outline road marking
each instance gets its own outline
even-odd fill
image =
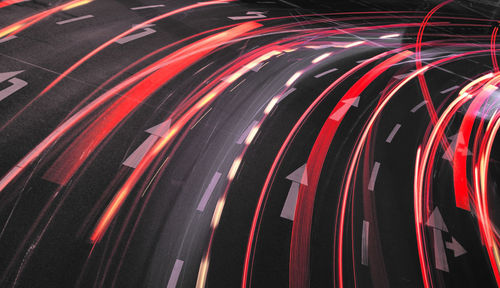
[[[396,134],[400,128],[401,126],[400,124],[396,124],[388,136],[386,140],[387,143],[391,143]]]
[[[258,121],[254,120],[244,131],[238,139],[236,143],[238,144],[242,144],[245,140],[249,134],[253,127],[255,127],[258,123]]]
[[[345,104],[344,105],[340,107],[337,111],[330,116],[329,119],[331,119],[335,121],[340,121],[348,111],[351,107],[351,106],[358,107],[360,98],[359,96],[355,98],[353,98],[347,99],[341,102]]]
[[[425,100],[421,102],[411,109],[411,112],[414,113],[419,110],[419,109],[423,106],[428,102]]]
[[[368,254],[369,234],[369,222],[364,220],[363,221],[362,234],[362,238],[361,257],[361,264],[367,266],[368,266]]]
[[[127,159],[121,164],[135,169],[147,153],[149,151],[159,138],[164,136],[168,131],[170,129],[171,119],[169,119],[161,123],[146,130],[145,132],[151,134]]]
[[[296,206],[300,185],[308,185],[307,177],[306,164],[304,164],[286,177],[286,179],[291,180],[292,182],[287,196],[283,207],[281,212],[280,217],[293,221],[295,212]]]
[[[447,272],[449,272],[449,269],[444,246],[444,242],[442,236],[442,232],[448,232],[448,229],[443,219],[438,207],[437,205],[427,220],[426,225],[432,228],[433,234],[433,243],[434,251],[435,265],[436,269]]]
[[[0,73],[0,83],[5,81],[8,80],[8,82],[12,84],[6,88],[2,90],[0,90],[0,101],[4,100],[5,99],[24,87],[29,84],[27,82],[18,78],[13,78],[17,75],[25,71],[23,70],[19,71]]]
[[[433,239],[435,262],[436,269],[447,272],[449,272],[449,268],[446,256],[446,254],[444,246],[444,242],[442,236],[442,231],[439,230],[435,228],[432,228],[433,234]]]
[[[447,249],[449,249],[453,251],[454,252],[454,256],[455,258],[467,253],[467,252],[461,244],[453,237],[452,238],[452,242],[446,242],[445,244]]]
[[[454,85],[456,86],[453,86],[447,89],[440,91],[441,94],[445,94],[449,92],[453,91],[460,87],[459,85]]]
[[[86,19],[92,18],[95,16],[88,14],[90,15],[87,15],[70,19],[56,22],[57,25],[63,25],[65,24],[74,22]]]
[[[229,19],[237,21],[238,20],[249,20],[254,19],[267,18],[267,16],[263,14],[267,12],[265,12],[249,11],[245,14],[249,16],[234,16],[228,17]]]
[[[216,172],[212,178],[203,195],[198,205],[197,210],[203,212],[207,203],[211,196],[222,174],[218,172]]]
[[[378,173],[380,167],[380,163],[379,162],[375,162],[373,167],[372,170],[370,178],[368,185],[368,190],[370,191],[374,191],[375,184]]]
[[[139,39],[157,32],[157,31],[149,27],[154,26],[152,25],[148,25],[143,28],[143,30],[145,31],[134,34],[126,36],[115,41],[115,42],[119,44],[123,44]]]
[[[337,68],[333,68],[333,69],[328,70],[318,74],[313,77],[315,78],[319,78],[328,74],[334,72],[338,70]]]
[[[167,286],[167,288],[175,288],[177,285],[178,279],[183,266],[184,261],[177,259],[176,260],[170,276]]]
[[[458,133],[454,135],[447,138],[452,141],[451,142],[448,147],[447,151],[444,154],[442,158],[451,162],[453,159],[455,152],[456,154],[456,150],[459,140],[462,145],[465,141],[462,134]],[[467,156],[471,156],[472,152],[467,148],[465,152]],[[461,152],[463,151],[458,151]]]
[[[161,4],[157,5],[154,5],[144,6],[129,8],[132,10],[138,10],[149,9],[154,8],[165,7],[165,5]]]
[[[0,38],[0,43],[3,43],[14,39],[18,37],[14,35],[10,35],[12,36],[4,37],[5,38]]]

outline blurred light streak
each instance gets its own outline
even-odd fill
[[[228,180],[232,181],[234,178],[238,170],[242,160],[241,158],[236,158],[238,159],[235,159],[231,167],[227,176]]]
[[[303,71],[299,71],[297,72],[293,75],[292,76],[286,83],[285,85],[288,87],[290,87],[303,73]]]
[[[444,134],[444,130],[458,109],[473,97],[475,96],[469,93],[468,89],[492,77],[490,73],[475,80],[463,88],[456,99],[453,100],[443,112],[436,123],[424,147],[418,166],[418,172],[414,181],[415,196],[419,202],[415,204],[416,206],[415,216],[416,225],[422,224],[422,205],[427,206],[422,202],[424,193],[428,194],[428,186],[430,182],[431,172],[435,158],[433,157],[429,158],[430,155],[434,155],[439,144]],[[430,275],[428,259],[420,257],[420,263],[422,275],[424,280],[428,281],[423,283],[425,287],[431,287],[432,284]],[[417,237],[421,237],[423,238],[417,239],[419,252],[419,255],[427,255],[426,251],[427,251],[423,236],[422,227],[418,228],[417,225]],[[427,171],[426,167],[430,167]]]
[[[296,136],[301,127],[311,114],[330,92],[341,83],[360,69],[388,55],[391,52],[385,52],[376,55],[373,57],[355,66],[338,78],[331,84],[312,102],[292,128],[287,137],[281,146],[276,156],[268,173],[259,197],[255,210],[250,231],[246,250],[243,274],[241,286],[243,288],[251,286],[253,260],[254,254],[252,253],[253,249],[256,244],[259,233],[259,228],[261,220],[260,216],[267,201],[268,193],[276,176],[277,171],[288,149],[290,144]]]
[[[80,66],[89,59],[96,55],[101,51],[109,46],[119,39],[129,35],[134,32],[143,28],[150,24],[171,16],[191,10],[197,8],[207,6],[220,4],[224,4],[236,0],[223,0],[219,1],[213,1],[201,2],[191,5],[180,8],[155,17],[141,23],[131,28],[107,41],[82,58],[61,74],[41,92],[40,92],[38,96],[44,95],[64,78]]]
[[[98,222],[96,227],[91,237],[91,241],[95,242],[99,241],[126,198],[152,160],[161,150],[197,112],[212,100],[230,84],[224,83],[218,86],[205,96],[193,107],[188,111],[176,122],[172,124],[170,129],[166,135],[158,141],[146,155],[112,200],[110,204],[106,209]],[[246,22],[234,28],[196,42],[181,50],[191,50],[187,48],[201,49],[212,42],[215,41],[220,44],[236,37],[248,31],[252,30],[262,25],[255,22]],[[211,50],[203,52],[199,52],[188,63],[187,59],[181,59],[182,63],[181,65],[182,69],[207,54]],[[172,71],[171,66],[166,66],[165,71],[159,70],[156,72],[161,77],[165,77],[165,74],[173,73],[172,76],[177,74],[180,71]],[[179,55],[174,54],[170,55],[175,60]],[[139,87],[138,92],[143,90]]]
[[[73,3],[62,8],[62,11],[65,11],[73,9],[80,6],[85,5],[93,1],[94,0],[84,0]]]
[[[273,97],[266,107],[264,111],[264,115],[265,113],[266,115],[270,113],[279,101],[280,97],[281,96],[276,96],[274,97]]]
[[[430,11],[426,15],[420,26],[417,34],[416,49],[416,57],[415,61],[417,70],[422,68],[421,55],[421,50],[423,34],[424,30],[428,23],[432,15],[439,9],[445,5],[446,5],[454,1],[452,0],[446,0],[448,1],[441,2]],[[429,113],[431,119],[431,123],[434,124],[437,122],[437,114],[434,108],[433,104],[428,88],[425,78],[423,74],[418,76],[418,79],[424,99],[428,102],[426,102],[426,107]],[[444,139],[445,146],[449,145],[448,144],[446,139]]]
[[[68,7],[72,7],[77,4],[78,6],[86,4],[94,0],[75,0],[69,2],[65,4],[60,5],[46,11],[41,12],[26,18],[10,25],[4,28],[0,29],[0,39],[4,37],[13,36],[29,27],[46,18],[60,11],[68,9]]]
[[[388,34],[378,37],[381,39],[395,38],[400,36],[400,34],[399,33],[396,33],[392,34]]]
[[[257,134],[259,130],[259,126],[257,125],[253,127],[252,128],[249,133],[245,140],[245,144],[248,145],[250,145]]]
[[[499,27],[497,26],[493,28],[493,31],[491,37],[491,53],[492,63],[494,70],[494,72],[499,72],[499,68],[497,60],[496,51],[496,40]]]
[[[0,3],[0,8],[6,7],[12,5],[23,2],[27,1],[28,0],[5,0],[1,2]],[[1,39],[1,35],[0,37]]]
[[[329,53],[325,53],[319,56],[313,60],[312,61],[313,64],[319,63],[321,61],[329,57],[332,53],[330,51]]]

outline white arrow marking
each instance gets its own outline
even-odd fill
[[[442,231],[439,230],[435,228],[432,228],[433,234],[434,253],[435,259],[435,263],[436,269],[447,272],[449,272],[449,269],[445,250],[442,237]]]
[[[456,148],[460,140],[460,144],[464,144],[465,140],[462,134],[459,135],[458,133],[454,135],[447,138],[452,141],[451,142],[446,152],[443,156],[442,158],[446,160],[451,161],[453,160],[453,157],[456,151]],[[473,154],[472,153],[469,149],[465,149],[468,151],[459,151],[460,153],[465,152],[466,152],[468,157],[469,156]]]
[[[446,242],[446,248],[453,250],[454,254],[454,257],[458,257],[466,253],[468,253],[467,252],[461,244],[453,237],[452,238],[452,242]]]
[[[306,164],[304,164],[289,175],[285,178],[292,181],[292,183],[280,215],[283,218],[293,221],[296,207],[296,204],[300,187],[300,185],[307,185],[307,177]]]
[[[369,262],[368,261],[368,255],[369,233],[369,222],[364,220],[363,221],[362,234],[362,238],[361,257],[361,264],[367,266],[368,266]]]
[[[248,20],[255,19],[266,18],[267,16],[263,14],[267,12],[265,12],[249,11],[245,14],[249,16],[236,16],[228,17],[229,19],[237,21],[238,20]]]
[[[18,37],[15,35],[10,35],[12,36],[4,37],[5,38],[0,38],[0,43],[3,43],[14,39]]]
[[[336,112],[329,117],[331,119],[335,121],[338,121],[343,118],[343,117],[348,111],[351,107],[351,106],[358,107],[360,97],[356,97],[356,98],[347,99],[341,102],[345,104],[339,108]]]
[[[119,44],[123,44],[139,39],[154,33],[156,33],[156,30],[153,29],[148,27],[144,27],[143,30],[145,31],[134,34],[126,36],[115,41],[115,42]]]
[[[86,19],[92,18],[95,16],[88,14],[90,15],[87,15],[70,19],[56,22],[57,25],[62,25],[78,21]]]
[[[136,7],[130,8],[132,10],[138,10],[149,9],[154,8],[165,7],[165,5],[161,4],[157,5],[153,5],[147,6]]]
[[[443,231],[448,232],[448,229],[444,221],[440,212],[439,207],[438,209],[437,205],[429,217],[426,223],[426,225],[439,230]]]
[[[168,120],[146,130],[145,132],[151,134],[128,158],[121,164],[132,168],[136,168],[144,157],[148,151],[149,151],[159,138],[164,136],[168,132],[171,123],[171,119]]]
[[[378,173],[380,167],[380,163],[379,162],[375,162],[371,173],[370,179],[368,185],[368,190],[370,191],[374,191],[375,184]]]
[[[386,143],[391,143],[396,134],[401,127],[401,125],[400,124],[396,124],[388,136],[386,140]]]
[[[212,178],[203,195],[197,207],[197,210],[203,212],[207,203],[211,196],[222,174],[218,172],[216,172]]]
[[[177,259],[172,270],[167,286],[167,288],[175,288],[177,285],[178,279],[183,266],[184,261]]]
[[[286,177],[286,179],[299,183],[303,185],[308,185],[308,178],[306,168],[306,164],[304,164]]]
[[[338,70],[337,68],[333,68],[333,69],[328,70],[318,74],[313,77],[318,78],[319,78],[326,75],[336,71]]]
[[[21,73],[25,71],[23,70],[18,71],[8,72],[0,73],[0,83],[7,80],[12,78]]]
[[[247,127],[243,133],[239,138],[236,143],[238,144],[242,144],[245,140],[249,134],[253,127],[255,127],[258,123],[258,121],[254,120],[251,124],[251,125]]]
[[[25,71],[17,71],[13,72],[9,72],[1,73],[0,76],[0,82],[3,82],[7,80],[11,85],[4,89],[0,91],[0,101],[4,100],[5,99],[11,95],[24,87],[28,84],[26,81],[16,78],[11,78],[13,77],[20,73]]]
[[[441,94],[445,94],[449,92],[453,91],[460,87],[461,86],[456,85],[454,86],[453,86],[447,89],[440,91]]]
[[[427,101],[426,102],[425,100],[421,102],[411,109],[411,112],[414,113],[420,109],[421,107],[425,105]]]

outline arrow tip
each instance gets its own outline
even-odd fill
[[[19,74],[25,71],[23,70],[18,71],[8,72],[0,73],[0,82],[2,82],[14,77]]]
[[[286,177],[286,179],[299,183],[303,185],[308,185],[308,179],[306,167],[306,164],[304,164]]]
[[[160,137],[164,137],[170,128],[171,124],[171,119],[169,119],[165,121],[153,127],[152,127],[145,131],[146,132],[153,135]]]
[[[454,251],[454,257],[458,257],[466,253],[468,253],[467,252],[461,244],[453,237],[452,238],[452,242],[446,242],[446,247]]]
[[[443,231],[448,232],[448,229],[437,206],[436,207],[431,214],[428,219],[426,223],[426,225],[437,229]]]

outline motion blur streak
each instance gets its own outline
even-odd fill
[[[496,53],[496,40],[498,32],[499,27],[497,26],[493,28],[493,31],[491,37],[491,55],[494,72],[498,72],[499,70]]]
[[[236,27],[199,41],[188,46],[169,56],[169,60],[172,64],[166,66],[160,69],[144,80],[127,93],[140,101],[155,91],[167,81],[193,63],[197,61],[216,48],[216,45],[221,45],[235,38],[248,31],[252,30],[262,25],[254,22],[247,22]],[[162,147],[171,140],[172,137],[180,131],[180,128],[186,124],[189,118],[193,117],[196,112],[213,98],[216,94],[210,93],[187,113],[183,117],[183,119],[173,125],[166,136],[155,145],[152,150],[141,162],[131,175],[129,179],[117,193],[99,221],[91,237],[91,241],[95,242],[99,241],[131,190],[142,174],[151,160],[159,151],[158,147]],[[102,124],[96,126],[91,138],[83,137],[81,140],[89,139],[86,144],[90,147],[95,147],[95,137],[102,139],[106,136],[103,132],[103,127],[108,127],[110,119],[103,118]],[[131,107],[128,105],[137,105],[136,100],[129,101],[127,97],[123,97],[123,101],[132,102],[126,105],[126,113],[123,113],[122,104],[118,102],[119,106],[115,107],[111,107],[119,116],[112,127],[106,131],[108,131],[119,123],[135,106]],[[79,146],[76,151],[87,151],[87,146]],[[71,155],[81,155],[76,152],[68,153],[68,157],[74,157]],[[186,53],[193,53],[187,57],[181,57]],[[63,165],[67,162],[63,161],[59,165]],[[78,138],[75,143],[79,143]]]
[[[0,8],[6,7],[12,5],[26,1],[27,0],[5,0],[1,2],[0,3]]]
[[[64,10],[68,10],[79,6],[87,4],[94,0],[75,0],[70,2],[69,2],[43,12],[34,15],[12,24],[4,28],[0,29],[0,39],[6,37],[12,36],[24,30],[38,22],[56,13]],[[1,2],[0,4],[0,8],[4,7]],[[11,3],[7,5],[15,4]]]
[[[415,61],[417,70],[422,68],[421,57],[421,49],[422,41],[424,30],[428,23],[431,17],[437,10],[446,5],[454,1],[452,0],[449,0],[442,2],[432,9],[425,17],[419,28],[417,36],[416,47],[416,61]],[[426,106],[432,123],[435,124],[437,121],[437,114],[434,108],[433,104],[426,81],[424,75],[419,75],[418,79],[422,93],[426,102]]]
[[[460,107],[476,95],[470,93],[469,89],[475,85],[487,81],[486,84],[490,83],[494,83],[495,79],[493,74],[488,74],[475,80],[461,90],[458,97],[451,102],[441,115],[433,129],[426,143],[421,156],[419,165],[417,165],[418,173],[416,171],[415,186],[415,198],[419,201],[416,205],[415,214],[415,220],[417,227],[417,240],[420,258],[420,262],[422,275],[428,282],[423,284],[427,287],[431,287],[432,283],[430,279],[429,260],[422,255],[427,255],[427,250],[423,236],[423,215],[428,215],[428,209],[424,210],[427,213],[423,214],[422,206],[427,208],[426,203],[423,202],[424,196],[428,195],[430,171],[432,169],[434,157],[428,158],[432,155],[434,155],[440,141],[443,137],[444,130],[455,113]],[[480,93],[492,93],[485,90]],[[430,168],[426,172],[426,167]],[[490,254],[490,260],[492,259]]]

